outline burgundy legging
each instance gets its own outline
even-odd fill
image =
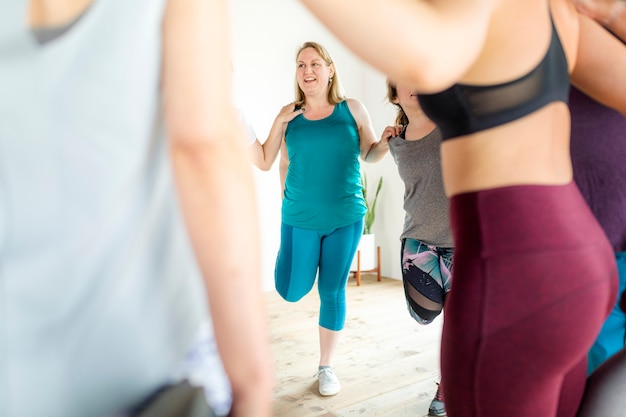
[[[512,186],[458,195],[451,198],[451,223],[455,245],[455,281],[445,305],[442,347],[442,379],[447,382],[443,387],[448,417],[574,417],[584,390],[587,353],[616,299],[617,273],[611,246],[573,183],[563,186]]]

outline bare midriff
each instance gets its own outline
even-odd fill
[[[445,191],[449,197],[463,193],[515,185],[561,185],[569,183],[572,179],[572,169],[569,154],[569,113],[566,103],[554,102],[522,118],[504,125],[470,135],[448,140],[442,144],[442,169]]]

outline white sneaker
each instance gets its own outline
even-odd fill
[[[337,394],[340,390],[341,386],[339,381],[337,377],[334,372],[333,368],[326,368],[320,369],[317,373],[319,384],[319,389],[320,395],[325,396],[332,396]]]

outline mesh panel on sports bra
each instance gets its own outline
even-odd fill
[[[502,85],[482,87],[459,85],[474,115],[479,118],[514,109],[532,100],[541,94],[542,90],[545,85],[546,75],[546,67],[542,65],[520,79]]]

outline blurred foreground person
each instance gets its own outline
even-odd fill
[[[229,413],[232,391],[232,416],[270,416],[272,380],[260,283],[258,233],[252,176],[243,132],[231,103],[228,1],[213,0],[110,0],[104,1],[14,0],[0,3],[0,413],[4,417],[73,417],[129,415],[150,404],[150,399],[170,385],[186,379],[193,383],[199,374],[207,384],[207,395],[217,415]],[[246,236],[245,250],[241,245],[241,236]]]

